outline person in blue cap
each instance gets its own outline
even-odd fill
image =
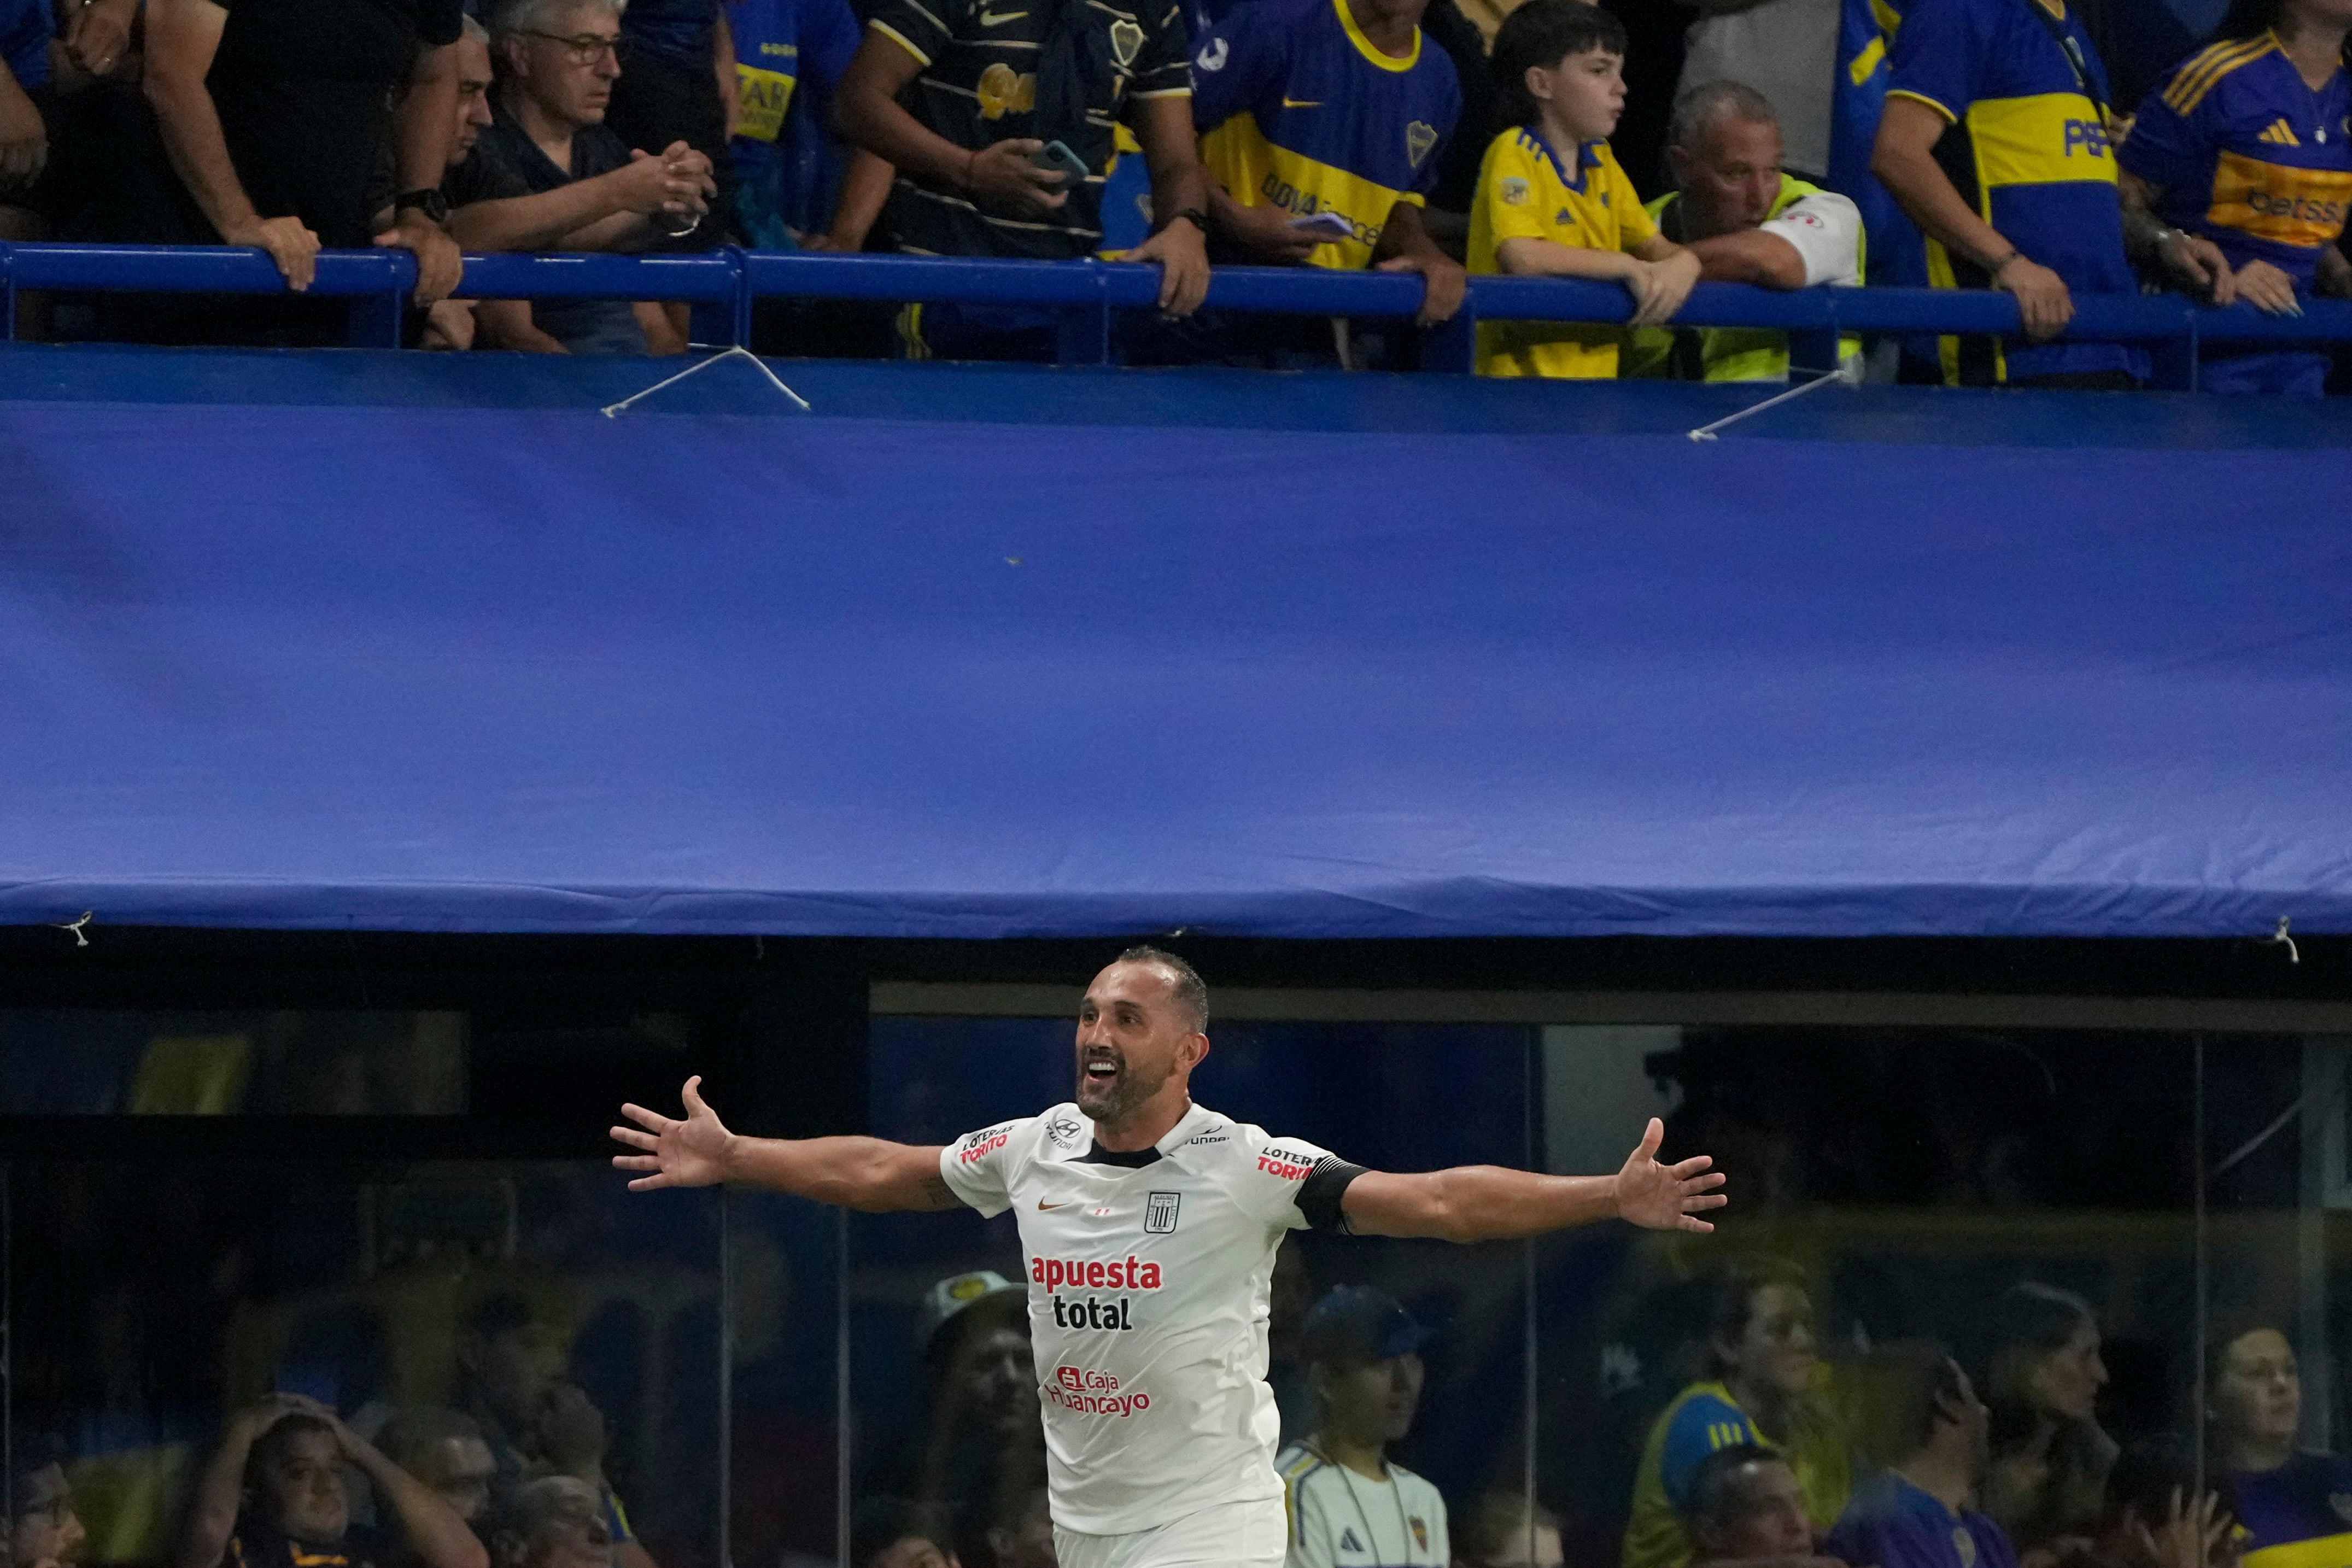
[[[1310,1310],[1301,1330],[1301,1350],[1315,1394],[1314,1432],[1277,1458],[1289,1527],[1287,1568],[1407,1568],[1451,1562],[1445,1506],[1434,1485],[1386,1458],[1389,1447],[1409,1433],[1423,1387],[1424,1369],[1419,1351],[1430,1334],[1397,1300],[1369,1286],[1342,1286],[1327,1294]]]

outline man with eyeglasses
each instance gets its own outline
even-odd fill
[[[615,53],[622,6],[614,0],[495,0],[488,15],[493,47],[503,67],[490,117],[467,162],[448,176],[453,233],[469,248],[489,250],[637,251],[697,226],[715,191],[709,160],[681,141],[655,154],[632,150],[603,122],[621,67]],[[682,353],[684,343],[665,312],[650,302],[567,300],[481,302],[475,314],[488,345],[544,353]]]
[[[183,197],[175,210],[145,214],[146,238],[171,243],[222,243],[262,247],[297,292],[310,287],[320,249],[378,245],[410,249],[418,261],[417,303],[425,306],[450,293],[461,273],[459,251],[446,232],[438,189],[455,112],[462,0],[237,0],[233,9],[214,0],[147,0],[143,89]],[[404,79],[391,119],[395,180],[394,226],[380,236],[373,232],[369,195],[387,97]],[[294,335],[339,341],[341,322],[310,311]]]

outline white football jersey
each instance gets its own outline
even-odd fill
[[[1285,1486],[1289,1538],[1286,1568],[1442,1568],[1451,1561],[1447,1515],[1442,1496],[1431,1482],[1401,1466],[1390,1463],[1388,1479],[1375,1481],[1331,1462],[1304,1445],[1296,1445],[1278,1457],[1277,1468]]]
[[[1160,1527],[1208,1506],[1280,1497],[1283,1488],[1273,1463],[1280,1422],[1266,1382],[1269,1282],[1284,1232],[1308,1226],[1296,1201],[1300,1185],[1328,1152],[1293,1139],[1278,1139],[1195,1105],[1156,1146],[1158,1160],[1137,1166],[1141,1154],[1096,1154],[1091,1121],[1069,1102],[1041,1114],[971,1132],[941,1151],[941,1175],[959,1198],[989,1217],[1013,1208],[1027,1261],[1030,1321],[1048,1453],[1052,1516],[1063,1530],[1110,1536]]]

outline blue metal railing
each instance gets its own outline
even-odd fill
[[[1157,268],[1087,260],[1061,263],[747,251],[732,247],[691,256],[467,255],[461,293],[472,298],[596,298],[689,301],[700,306],[697,336],[733,343],[748,342],[756,300],[787,298],[1034,305],[1061,312],[1063,363],[1108,363],[1112,312],[1153,309],[1160,286]],[[1790,331],[1795,363],[1827,367],[1839,332],[2017,334],[2021,323],[2014,298],[1998,291],[1826,288],[1780,292],[1736,284],[1700,284],[1675,321],[1680,325],[1774,328]],[[14,338],[17,290],[283,293],[282,278],[263,251],[241,247],[0,244],[0,336]],[[2352,342],[2352,301],[2308,300],[2302,317],[2273,318],[2243,304],[2215,310],[2174,295],[2080,295],[2065,339],[2182,346],[2192,386],[2198,352],[2210,344]],[[1421,306],[1424,284],[1416,275],[1236,266],[1213,272],[1207,305],[1226,311],[1410,319]],[[1469,371],[1477,321],[1528,320],[1622,324],[1633,310],[1628,293],[1614,284],[1572,279],[1476,277],[1460,316],[1426,334],[1423,363],[1434,370]],[[353,300],[352,342],[397,347],[403,300],[415,285],[415,258],[404,250],[321,251],[311,294]]]

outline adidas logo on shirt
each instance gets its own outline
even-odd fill
[[[2287,121],[2282,117],[2274,121],[2259,134],[2257,139],[2267,143],[2284,146],[2300,146],[2300,142]]]

